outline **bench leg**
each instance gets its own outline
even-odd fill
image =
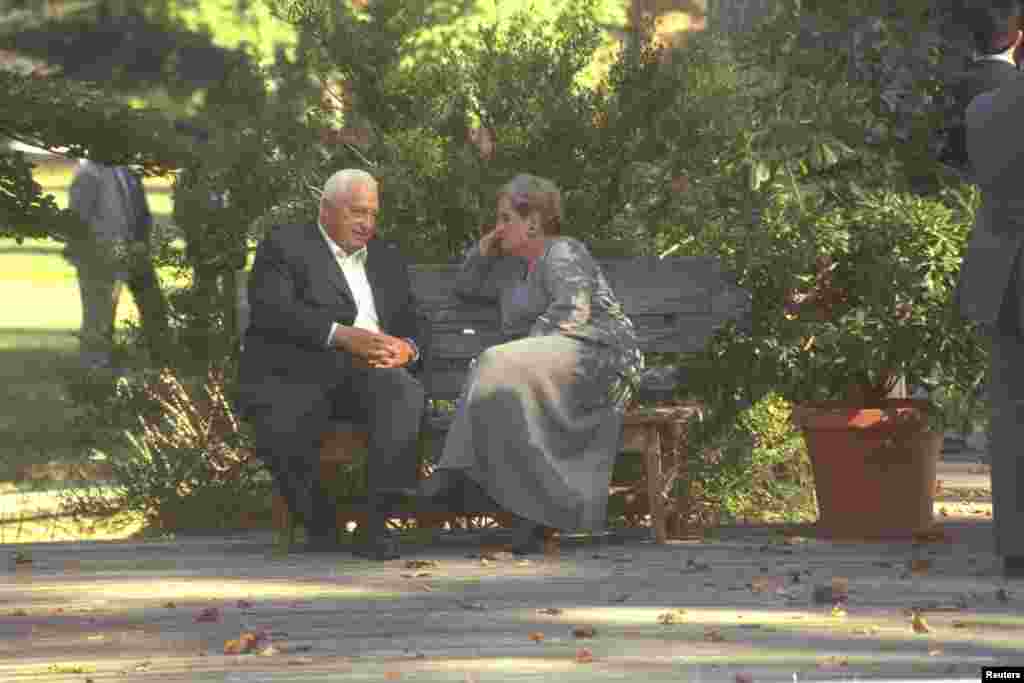
[[[662,466],[662,455],[658,425],[650,424],[645,427],[647,431],[647,448],[644,455],[645,472],[647,483],[648,501],[656,543],[664,544],[667,538],[665,498],[662,494],[663,483]]]
[[[279,492],[275,490],[272,495],[272,514],[273,526],[278,534],[278,543],[288,548],[294,543],[295,537],[295,519],[284,498]]]
[[[685,450],[685,424],[675,421],[659,425],[660,448],[663,464],[666,455],[671,463],[670,469],[673,473],[676,480],[687,478],[687,454]],[[667,517],[667,535],[680,538],[687,535],[685,512],[687,507],[687,500],[683,497],[679,497],[676,501]]]

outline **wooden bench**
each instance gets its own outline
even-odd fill
[[[703,349],[717,329],[730,320],[742,320],[749,314],[749,296],[735,285],[714,259],[694,257],[600,259],[600,265],[636,329],[642,352],[696,352]],[[410,274],[427,334],[422,379],[428,399],[454,401],[459,395],[471,360],[487,347],[507,341],[501,331],[498,307],[459,300],[453,292],[457,265],[420,265],[412,267]],[[693,416],[701,417],[699,403],[691,402],[664,408],[641,408],[630,410],[625,417],[620,452],[641,452],[644,474],[639,484],[646,496],[656,541],[663,544],[669,536],[667,501],[674,479],[685,475],[685,424]],[[353,450],[367,447],[368,435],[363,426],[338,418],[324,437],[321,452],[321,477],[326,483],[335,477],[339,465],[353,462]],[[427,410],[422,432],[425,441],[446,433],[452,415]],[[274,495],[274,526],[292,538],[295,524],[281,496]],[[450,510],[425,510],[421,502],[416,513],[417,518],[430,517],[438,522],[453,515]],[[239,320],[243,330],[248,318],[248,307],[243,283],[239,293]],[[644,386],[639,399],[651,398],[651,387]],[[664,397],[669,399],[672,387],[661,387]],[[481,509],[462,512],[486,514],[494,511]],[[411,511],[396,509],[395,516],[409,515]],[[352,499],[355,506],[367,504],[367,500]]]

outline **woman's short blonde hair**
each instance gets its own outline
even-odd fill
[[[558,187],[551,180],[527,174],[519,174],[499,189],[497,196],[499,201],[506,197],[515,211],[523,218],[535,214],[539,216],[541,230],[545,236],[556,236],[561,234],[561,222],[562,218],[561,197]]]

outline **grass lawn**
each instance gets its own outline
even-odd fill
[[[0,402],[5,408],[0,414],[0,481],[10,481],[21,466],[59,460],[68,453],[66,426],[73,417],[72,409],[64,400],[61,383],[61,371],[76,366],[78,343],[75,334],[81,325],[81,310],[75,269],[61,256],[62,244],[47,240],[27,240],[20,246],[12,240],[0,240],[0,298],[3,302],[3,315],[0,319]],[[54,194],[59,205],[65,207],[73,164],[49,163],[36,168],[36,178],[45,190]],[[170,178],[146,179],[149,201],[157,220],[167,220],[170,213]],[[118,317],[120,322],[138,315],[130,293],[125,291],[119,306]]]

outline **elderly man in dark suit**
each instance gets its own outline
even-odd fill
[[[379,203],[376,179],[362,171],[344,169],[328,179],[321,200],[318,223],[274,228],[259,246],[248,284],[251,313],[239,374],[239,403],[243,414],[253,422],[258,457],[266,463],[291,509],[305,520],[310,552],[337,550],[334,506],[318,480],[320,439],[335,408],[369,424],[368,487],[371,501],[382,503],[397,496],[416,496],[416,450],[425,397],[423,387],[410,371],[418,362],[416,309],[406,263],[395,246],[375,240]],[[376,559],[398,558],[397,543],[386,535],[383,514],[372,514],[356,554]]]
[[[1024,80],[1019,79],[999,89],[977,96],[966,111],[968,152],[974,180],[982,190],[982,200],[966,250],[957,293],[958,304],[965,317],[978,323],[991,339],[991,364],[988,388],[990,404],[990,455],[996,552],[1003,558],[1005,576],[1024,577],[1024,428],[1024,276],[1020,259],[1024,245],[1024,186],[1021,182],[1020,164],[1024,158],[1024,150],[1019,131],[1024,112]]]
[[[1024,75],[1018,68],[1017,59],[1022,40],[1020,30],[1024,13],[1024,2],[1020,0],[982,0],[967,9],[965,19],[975,47],[976,55],[968,69],[953,78],[950,91],[953,107],[952,113],[953,123],[947,132],[946,147],[941,160],[963,171],[967,171],[968,160],[966,144],[966,128],[963,121],[964,113],[972,100],[981,93],[991,91],[1010,83]]]

